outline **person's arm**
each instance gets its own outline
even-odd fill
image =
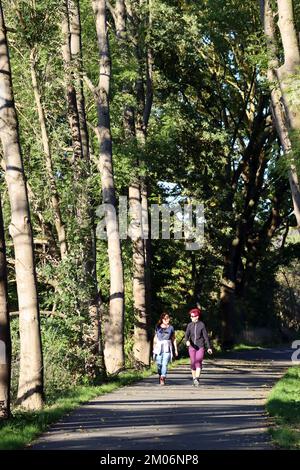
[[[155,330],[155,333],[153,339],[153,357],[156,353],[156,348],[158,340],[157,334],[157,330]]]
[[[207,331],[204,322],[203,325],[203,335],[206,347],[207,348],[207,352],[210,354],[212,354],[212,350],[210,344]]]
[[[175,335],[175,330],[172,335],[172,341],[174,348],[174,353],[177,358],[178,355],[177,343]]]
[[[188,324],[185,335],[186,346],[189,347],[190,345],[190,340],[189,342],[190,336],[190,324]]]

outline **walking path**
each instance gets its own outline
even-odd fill
[[[234,353],[224,359],[205,359],[200,386],[196,388],[192,386],[190,370],[187,366],[178,366],[170,371],[165,388],[159,385],[155,375],[133,385],[127,386],[93,400],[66,416],[54,425],[29,448],[36,450],[158,450],[247,449],[273,449],[267,432],[268,422],[264,407],[267,394],[274,383],[291,364],[292,349],[277,348]]]

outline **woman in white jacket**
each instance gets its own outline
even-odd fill
[[[160,385],[165,385],[168,366],[169,362],[172,360],[173,354],[173,348],[174,350],[174,354],[177,358],[178,354],[177,347],[175,336],[175,332],[174,328],[170,323],[170,317],[167,312],[162,313],[158,322],[156,326],[155,332],[153,354],[156,360],[158,373],[159,377],[159,381]]]

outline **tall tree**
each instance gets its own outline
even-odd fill
[[[293,9],[293,0],[277,0],[278,10],[278,23],[284,54],[284,62],[277,71],[283,98],[283,101],[287,116],[289,126],[292,133],[292,140],[294,137],[299,141],[300,125],[300,107],[297,98],[299,91],[299,87],[298,83],[299,77],[300,57],[299,40],[295,25],[295,21]]]
[[[30,52],[30,68],[32,85],[39,122],[41,135],[41,139],[44,155],[45,165],[51,198],[50,198],[53,213],[54,221],[60,252],[61,260],[66,256],[68,251],[67,246],[66,228],[62,218],[60,197],[57,188],[53,167],[53,162],[51,146],[42,96],[41,84],[40,84],[38,76],[38,62],[39,54],[36,36],[29,30],[31,25],[27,25],[18,3],[12,1],[12,7],[16,13],[17,19],[18,17],[19,29],[22,33],[23,40]]]
[[[151,32],[151,2],[140,1],[140,13],[135,7],[134,2],[130,7],[130,16],[132,19],[132,28],[134,32],[135,42],[135,53],[137,65],[136,98],[137,106],[135,118],[135,129],[138,148],[138,165],[140,169],[139,183],[140,201],[140,209],[138,213],[142,236],[133,241],[134,287],[136,291],[136,319],[134,335],[134,351],[136,359],[146,365],[149,365],[150,357],[150,344],[151,340],[150,327],[151,322],[150,313],[151,309],[150,292],[151,285],[150,278],[150,269],[151,261],[150,256],[149,217],[148,203],[149,191],[148,173],[145,160],[145,152],[147,137],[148,125],[152,107],[153,95],[152,70],[152,53],[149,45],[145,39],[145,31]],[[135,193],[137,190],[137,181],[133,181],[133,198],[136,197]],[[142,13],[144,8],[146,8],[146,12]]]
[[[267,74],[271,90],[271,97],[272,111],[274,122],[284,153],[288,159],[289,175],[289,179],[295,216],[297,221],[297,224],[300,228],[300,186],[293,148],[297,150],[297,139],[296,134],[292,140],[291,131],[297,131],[296,115],[300,115],[300,109],[294,109],[295,105],[291,99],[296,94],[286,90],[285,80],[292,82],[296,80],[296,76],[299,71],[297,67],[299,66],[299,52],[292,13],[292,2],[277,2],[280,7],[280,18],[279,22],[281,34],[284,38],[283,40],[285,55],[285,63],[280,68],[278,47],[275,30],[274,15],[270,0],[261,0],[261,14],[267,42],[268,64],[268,69]],[[289,45],[291,42],[291,51]]]
[[[40,124],[43,149],[44,151],[45,163],[50,189],[51,201],[54,217],[54,221],[57,234],[61,258],[62,260],[67,254],[67,242],[65,225],[62,218],[60,206],[60,200],[56,185],[54,174],[50,141],[42,100],[40,86],[37,71],[37,51],[36,47],[32,47],[30,55],[30,65],[32,84],[36,106]]]
[[[148,189],[144,157],[148,124],[152,103],[152,79],[151,70],[152,64],[148,45],[145,46],[145,25],[151,11],[143,11],[146,2],[136,2],[117,0],[114,8],[109,4],[109,9],[114,20],[117,39],[121,56],[132,60],[134,57],[136,81],[134,88],[129,82],[123,83],[123,94],[130,97],[131,103],[125,103],[123,113],[124,138],[137,148],[134,156],[133,167],[138,168],[137,174],[133,170],[129,186],[130,232],[132,243],[133,297],[134,303],[134,356],[136,361],[144,365],[149,365],[150,357],[150,322],[150,241],[148,231]]]
[[[66,89],[67,105],[67,111],[72,139],[73,155],[75,170],[78,173],[77,165],[82,157],[82,148],[80,126],[79,116],[74,78],[71,49],[71,38],[68,0],[64,0],[62,7],[62,53],[64,65]]]
[[[229,241],[229,248],[224,257],[224,275],[221,281],[221,287],[220,304],[221,308],[223,332],[222,333],[222,344],[224,348],[231,347],[234,340],[233,328],[235,315],[235,300],[239,285],[240,270],[244,269],[242,258],[245,254],[247,240],[253,229],[254,222],[257,208],[261,195],[266,167],[269,159],[267,150],[274,138],[268,117],[264,112],[266,104],[266,97],[263,97],[258,107],[258,111],[253,122],[252,130],[249,142],[243,154],[243,159],[241,163],[243,167],[244,190],[243,207],[241,213],[236,217],[237,221],[234,229],[235,237]],[[239,168],[237,168],[233,175],[232,181],[238,178]]]
[[[0,420],[9,418],[10,414],[10,391],[11,369],[11,350],[10,327],[8,301],[7,279],[6,258],[6,251],[1,200],[0,203]]]
[[[83,86],[83,64],[81,38],[80,8],[79,1],[69,0],[63,3],[62,12],[62,51],[66,89],[67,105],[67,111],[72,140],[74,176],[74,189],[77,195],[76,202],[76,212],[78,237],[84,249],[80,253],[78,268],[83,270],[86,285],[90,292],[89,311],[90,325],[87,343],[91,353],[89,362],[86,366],[92,376],[98,375],[96,363],[100,361],[103,371],[105,366],[102,354],[103,349],[101,345],[102,339],[101,334],[100,311],[103,305],[97,285],[96,264],[96,240],[92,201],[90,194],[91,190],[88,186],[88,179],[91,172],[88,131],[87,127]]]
[[[18,393],[18,402],[27,409],[40,409],[43,403],[43,364],[40,331],[39,306],[37,291],[37,285],[34,258],[32,229],[20,143],[17,114],[15,108],[12,84],[12,80],[5,24],[1,1],[0,4],[0,100],[1,104],[0,111],[0,138],[2,143],[4,158],[6,165],[6,176],[11,212],[11,220],[9,231],[14,243],[15,257],[15,264],[19,311],[20,339],[20,371]]]
[[[83,61],[82,50],[81,27],[80,5],[79,0],[69,0],[68,8],[69,14],[70,41],[71,55],[76,84],[77,106],[80,123],[81,142],[83,155],[85,159],[89,160],[89,139],[85,106],[85,100],[83,86]]]
[[[110,277],[109,319],[105,333],[105,360],[107,371],[112,374],[124,368],[124,290],[123,267],[118,223],[115,216],[117,204],[116,199],[112,155],[112,141],[110,125],[110,87],[111,67],[106,16],[106,0],[92,0],[92,7],[94,11],[99,53],[99,82],[97,87],[90,86],[93,92],[97,109],[98,118],[97,133],[100,145],[100,151],[98,167],[101,175],[102,187],[102,201],[106,206],[105,211]]]

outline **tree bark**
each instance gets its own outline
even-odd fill
[[[64,65],[67,102],[67,110],[72,139],[72,143],[75,168],[75,172],[78,162],[82,159],[83,153],[82,148],[80,126],[76,92],[74,84],[74,77],[72,60],[71,55],[71,37],[69,19],[69,11],[68,4],[69,0],[64,0],[63,8],[62,21],[62,53]]]
[[[86,116],[85,105],[85,100],[83,86],[83,77],[82,79],[83,69],[82,44],[81,37],[81,22],[79,0],[69,0],[69,20],[71,39],[70,37],[71,56],[74,66],[73,66],[75,77],[77,101],[77,106],[80,124],[80,128],[82,151],[84,159],[89,161],[89,139]]]
[[[6,251],[3,220],[1,199],[0,202],[0,420],[7,419],[10,417],[10,393],[11,371],[11,349],[10,326],[9,316],[8,299],[7,278],[6,255]]]
[[[52,161],[52,157],[44,110],[42,105],[41,94],[37,76],[36,63],[36,50],[32,48],[30,56],[30,64],[32,84],[33,88],[37,112],[38,112],[39,122],[41,130],[42,142],[44,152],[46,169],[50,188],[52,209],[54,214],[54,221],[59,243],[61,259],[63,259],[67,254],[67,249],[66,230],[62,218],[60,208],[60,202],[55,180]]]
[[[280,73],[278,76],[279,64],[277,46],[275,34],[275,27],[270,0],[261,0],[261,12],[264,29],[267,41],[267,47],[269,58],[267,76],[270,84],[271,94],[271,103],[274,122],[285,156],[291,155],[292,148],[292,144],[289,132],[289,125],[287,111],[287,107],[283,105],[283,97],[281,88],[278,80]],[[300,184],[293,156],[290,160],[288,174],[292,197],[294,212],[297,222],[298,227],[300,227]],[[293,52],[291,57],[289,56],[290,52],[287,49],[289,43],[286,42],[287,63],[293,64]],[[294,44],[293,49],[298,49]],[[290,36],[290,30],[286,34]],[[282,33],[284,30],[284,26],[282,26]],[[297,50],[295,60],[297,61]],[[290,42],[294,43],[295,38]],[[298,113],[300,114],[300,109]]]
[[[81,260],[77,269],[83,269],[87,287],[90,291],[89,314],[90,323],[85,346],[89,348],[90,354],[86,364],[86,369],[89,376],[94,377],[99,375],[98,364],[100,360],[103,376],[104,366],[104,358],[99,356],[103,351],[102,344],[99,306],[102,302],[98,291],[96,267],[96,244],[95,227],[90,189],[85,183],[91,172],[88,135],[82,77],[83,71],[80,12],[79,0],[65,0],[62,21],[63,44],[62,49],[64,63],[68,108],[69,124],[71,132],[74,160],[75,189],[77,193],[76,213],[79,236],[86,248],[81,254]]]
[[[140,187],[140,182],[138,177],[132,181],[129,188],[130,222],[130,234],[132,239],[133,259],[133,287],[134,309],[135,320],[134,323],[134,345],[133,349],[135,360],[142,365],[149,365],[150,361],[150,345],[149,324],[146,306],[145,266],[145,251],[143,235],[142,216],[142,209]]]
[[[277,72],[282,92],[283,100],[290,129],[294,133],[297,140],[299,143],[300,123],[300,108],[298,94],[299,96],[299,87],[298,83],[299,79],[300,55],[299,46],[293,10],[293,4],[292,0],[277,0],[278,8],[278,24],[280,32],[284,53],[284,64],[278,68]]]
[[[11,209],[11,220],[9,231],[13,239],[15,252],[15,261],[16,278],[20,317],[20,370],[18,394],[18,403],[28,409],[38,409],[42,407],[43,401],[43,366],[40,331],[39,307],[34,259],[32,230],[23,163],[21,153],[17,115],[15,109],[13,94],[10,64],[2,6],[0,2],[0,114],[0,134],[6,166],[6,177]]]
[[[102,187],[103,203],[108,205],[112,210],[106,210],[106,223],[108,246],[108,251],[110,274],[110,297],[109,320],[108,326],[105,337],[105,362],[108,373],[115,373],[124,368],[125,359],[124,354],[124,291],[123,268],[121,253],[121,247],[118,224],[116,219],[113,215],[116,211],[116,202],[112,155],[112,142],[110,126],[109,96],[110,84],[111,66],[106,19],[106,0],[91,0],[95,18],[99,52],[99,83],[95,93],[96,104],[98,113],[98,123],[97,127],[98,131],[100,146],[100,154],[98,167],[101,175]]]
[[[133,177],[129,185],[130,230],[130,235],[132,239],[132,254],[133,288],[134,312],[134,343],[133,350],[135,359],[140,365],[150,365],[150,356],[149,311],[147,307],[146,274],[145,242],[144,235],[143,219],[145,219],[145,210],[148,211],[147,206],[147,200],[142,196],[141,179],[140,175]],[[116,32],[116,36],[119,43],[120,52],[125,58],[136,52],[130,47],[126,20],[127,20],[125,0],[117,0],[114,9],[110,9],[114,20]],[[135,118],[137,114],[132,106],[125,104],[123,118],[124,134],[126,139],[136,143],[141,147],[145,147],[145,137],[144,132],[140,133],[136,126]],[[136,92],[136,101],[143,95],[143,82],[139,80]],[[123,86],[123,91],[125,95],[129,94],[134,95],[134,90],[126,82]],[[140,168],[141,164],[140,157],[133,162],[134,167]],[[144,99],[142,103],[141,120],[144,107]],[[136,17],[134,21],[139,21]],[[134,48],[138,47],[138,43]]]
[[[129,198],[131,205],[138,203],[140,207],[132,210],[133,217],[132,222],[135,226],[140,227],[140,233],[137,239],[133,240],[133,291],[135,310],[134,345],[134,356],[137,361],[145,365],[150,365],[151,336],[150,332],[151,320],[150,314],[151,310],[151,276],[150,272],[151,262],[151,243],[148,232],[148,221],[149,217],[148,202],[148,193],[147,170],[144,155],[146,144],[148,123],[151,111],[153,94],[152,89],[152,59],[150,49],[146,46],[144,50],[141,43],[140,30],[142,20],[134,5],[131,5],[132,28],[136,43],[135,44],[134,53],[136,57],[138,70],[137,69],[138,77],[136,83],[136,95],[137,109],[135,115],[135,125],[134,127],[138,150],[139,157],[137,163],[140,173],[139,178],[133,181],[129,190],[134,196]],[[146,26],[151,27],[151,18]],[[151,15],[149,10],[147,13],[149,19]],[[144,75],[146,78],[146,88],[145,83]],[[139,2],[141,7],[143,2]]]

